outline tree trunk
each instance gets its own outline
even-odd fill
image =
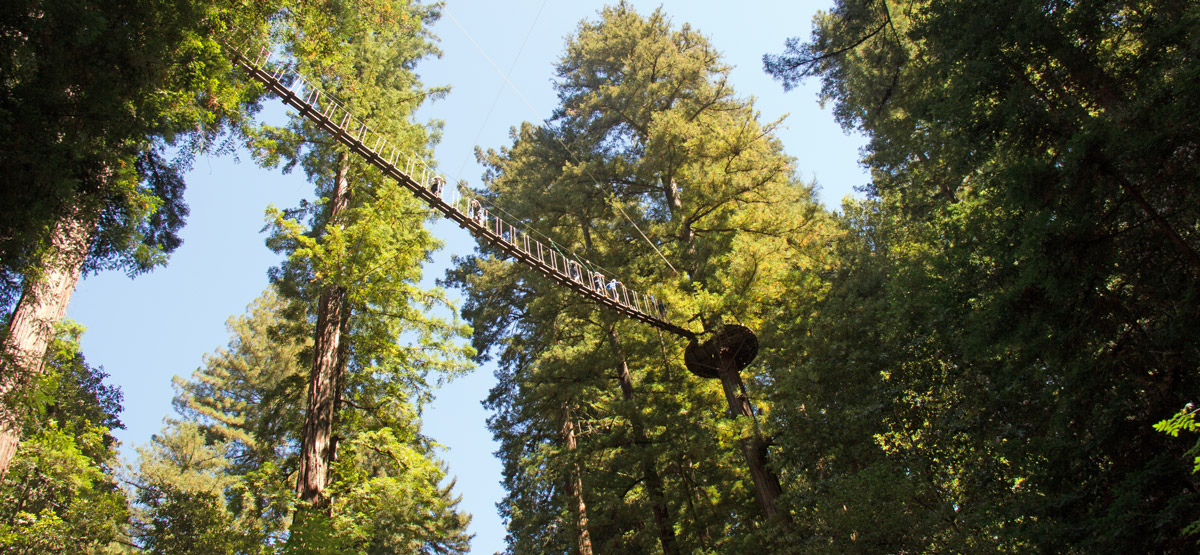
[[[339,326],[339,334],[340,338],[338,346],[335,389],[335,397],[333,409],[333,424],[336,425],[338,418],[341,413],[344,388],[344,382],[345,372],[348,365],[350,342],[346,339],[349,335],[351,309],[347,298],[343,296],[342,302],[341,319]],[[340,435],[334,434],[331,441],[329,461],[338,461],[338,449],[341,439]]]
[[[678,553],[674,528],[666,502],[661,478],[648,453],[643,451],[640,460],[643,473],[659,538],[664,554],[671,555]],[[643,424],[636,406],[632,379],[627,362],[614,329],[609,328],[609,336],[618,361],[617,373],[623,399],[631,405],[629,416],[633,430],[635,442],[640,445],[646,445],[647,439]]]
[[[690,459],[686,461],[686,466],[680,464],[679,473],[689,493],[685,497],[687,503],[688,511],[692,516],[693,523],[699,527],[697,537],[700,545],[711,545],[713,536],[709,520],[699,513],[698,506],[703,505],[707,498],[705,493],[698,484],[694,462]]]
[[[576,519],[575,526],[577,534],[578,547],[580,555],[593,555],[588,523],[587,509],[583,494],[581,471],[577,462],[572,462],[572,474],[568,479],[568,496],[573,502],[570,509],[575,515]],[[568,451],[573,453],[577,447],[575,436],[575,422],[570,412],[569,405],[564,403],[563,407],[564,415],[564,420],[562,432]]]
[[[328,482],[329,467],[334,455],[333,425],[340,393],[338,389],[342,371],[346,363],[343,342],[343,324],[349,317],[345,287],[332,283],[326,283],[321,288],[314,337],[314,356],[308,394],[308,406],[303,431],[300,465],[300,498],[314,506],[323,506],[327,500],[323,494]],[[327,226],[338,225],[349,202],[349,194],[347,181],[348,161],[347,154],[340,155]]]
[[[19,445],[21,424],[18,414],[11,409],[7,398],[12,391],[21,389],[28,384],[30,379],[42,372],[47,351],[54,337],[56,326],[63,318],[89,250],[97,221],[97,213],[80,207],[69,217],[57,221],[51,233],[50,246],[39,275],[28,277],[21,297],[16,306],[0,351],[0,396],[5,402],[0,404],[0,479],[5,475]]]
[[[690,219],[683,217],[682,210],[682,195],[674,178],[670,178],[670,182],[665,191],[672,221],[679,222],[681,228],[678,237],[687,247],[686,252],[690,255],[695,255],[696,251],[695,238],[695,231],[692,226]]]
[[[770,519],[780,514],[777,501],[783,490],[777,477],[767,466],[767,446],[756,428],[752,436],[741,439],[742,450],[750,470],[754,486],[756,498],[766,518]],[[722,350],[719,362],[719,377],[732,415],[753,419],[753,412],[750,402],[742,392],[743,384],[732,351]]]

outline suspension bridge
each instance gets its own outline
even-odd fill
[[[551,241],[547,243],[537,239],[526,229],[496,216],[487,206],[452,187],[447,187],[445,178],[429,168],[423,159],[401,148],[389,138],[372,130],[363,119],[347,110],[340,102],[291,69],[289,63],[274,61],[271,50],[259,48],[255,54],[232,46],[233,58],[248,74],[278,96],[301,115],[329,133],[333,138],[412,192],[416,197],[484,242],[577,294],[627,317],[691,340],[696,334],[670,321],[668,305],[662,300],[629,288],[615,276],[607,276],[580,259],[569,257]]]
[[[719,326],[702,343],[695,333],[672,322],[666,303],[650,295],[630,289],[614,276],[607,276],[580,260],[568,256],[551,241],[547,244],[530,235],[528,230],[496,216],[479,200],[463,194],[455,187],[448,187],[445,177],[432,170],[420,157],[401,148],[386,136],[372,130],[365,121],[345,108],[343,104],[294,71],[287,62],[272,61],[272,51],[259,48],[255,54],[230,46],[234,61],[301,115],[329,133],[333,138],[412,192],[416,197],[487,244],[579,295],[627,317],[687,339],[689,343],[685,353],[685,366],[697,377],[721,380],[730,414],[753,420],[754,413],[739,374],[757,356],[758,340],[752,330],[740,325]],[[755,433],[742,439],[742,450],[750,468],[757,499],[768,519],[780,513],[775,500],[782,493],[778,479],[767,467],[765,443],[755,426]]]

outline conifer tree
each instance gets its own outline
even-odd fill
[[[791,162],[771,135],[774,124],[760,124],[750,101],[738,98],[728,81],[728,68],[700,33],[686,25],[675,28],[661,11],[643,16],[623,4],[603,10],[597,21],[582,22],[558,65],[559,108],[543,127],[526,124],[514,130],[512,146],[481,154],[488,171],[482,196],[512,218],[547,236],[566,257],[669,302],[674,320],[701,333],[727,321],[759,326],[764,305],[783,292],[778,282],[824,225],[808,188],[793,178]],[[500,382],[489,399],[492,429],[501,443],[508,494],[502,510],[509,526],[509,552],[578,552],[582,497],[591,544],[596,552],[655,552],[734,551],[761,543],[754,533],[730,534],[730,530],[754,530],[759,516],[737,443],[747,430],[725,417],[720,386],[692,376],[682,366],[682,342],[582,301],[578,297],[503,260],[502,254],[486,251],[464,260],[448,279],[468,289],[464,315],[475,325],[475,348],[499,354]],[[575,447],[563,443],[564,414],[575,415]],[[582,488],[563,488],[572,481],[581,467]]]
[[[1188,449],[1152,428],[1193,401],[1198,392],[1196,336],[1189,331],[1196,311],[1198,261],[1195,145],[1200,144],[1197,80],[1196,41],[1200,10],[1194,2],[1014,2],[1003,6],[967,0],[945,2],[842,1],[815,20],[812,41],[790,40],[783,55],[766,57],[767,69],[790,86],[806,76],[817,77],[843,125],[868,135],[864,161],[871,170],[870,200],[846,208],[844,258],[829,275],[829,299],[786,307],[794,351],[811,355],[799,362],[778,359],[771,365],[780,392],[801,400],[774,413],[786,433],[780,438],[808,504],[801,535],[832,553],[867,545],[872,551],[1193,552],[1200,499]],[[813,443],[808,438],[822,429],[830,439]]]
[[[20,0],[8,3],[0,14],[0,40],[6,53],[0,63],[0,134],[8,139],[0,154],[0,169],[9,184],[0,191],[0,205],[11,208],[0,214],[0,306],[5,310],[8,326],[0,341],[0,395],[20,395],[42,371],[52,339],[80,276],[85,272],[118,269],[134,276],[162,264],[181,242],[177,234],[185,219],[183,172],[197,153],[222,148],[221,130],[240,127],[255,109],[262,91],[236,77],[220,41],[231,38],[231,28],[254,37],[286,11],[289,2],[204,2],[176,0],[166,3]],[[21,424],[4,405],[0,407],[0,477],[19,445]]]
[[[142,453],[136,486],[139,504],[135,532],[141,546],[162,552],[188,553],[200,550],[213,553],[274,552],[353,552],[454,553],[467,551],[469,517],[457,509],[458,500],[450,493],[454,482],[444,485],[445,471],[433,455],[431,442],[421,434],[417,410],[404,393],[409,384],[388,383],[396,373],[372,384],[362,379],[346,381],[358,388],[345,396],[353,414],[340,417],[338,433],[344,438],[326,490],[331,499],[324,511],[313,511],[298,503],[294,491],[298,480],[307,373],[300,354],[312,343],[287,332],[298,324],[290,320],[289,301],[269,292],[250,307],[247,316],[230,319],[230,347],[218,351],[188,379],[175,379],[179,392],[174,402],[186,418],[171,423]]]
[[[375,395],[380,388],[405,398],[414,394],[420,404],[429,398],[426,376],[464,372],[463,351],[452,344],[463,328],[429,313],[433,308],[448,306],[442,292],[419,288],[420,264],[438,244],[422,224],[429,214],[400,186],[329,138],[324,131],[297,115],[284,128],[264,128],[252,138],[259,159],[265,165],[301,166],[322,199],[291,211],[274,211],[269,246],[289,256],[282,266],[272,271],[272,280],[285,296],[298,301],[296,318],[312,321],[313,341],[305,426],[302,440],[300,496],[312,506],[322,506],[340,439],[335,433],[344,402],[353,402],[356,390]],[[440,15],[437,7],[399,1],[364,7],[352,4],[300,16],[296,33],[318,36],[329,25],[341,30],[343,40],[335,43],[295,41],[292,55],[297,71],[341,102],[342,106],[403,149],[417,156],[426,154],[433,129],[412,122],[412,114],[425,98],[441,91],[424,89],[412,69],[420,59],[437,53],[426,27]],[[415,334],[414,346],[405,347],[394,342],[403,334]]]

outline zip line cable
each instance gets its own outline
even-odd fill
[[[540,113],[525,97],[516,86],[484,50],[481,46],[452,14],[446,9],[445,13],[475,47],[484,58],[526,105],[537,119],[545,123],[546,119]],[[645,240],[667,265],[676,276],[679,272],[640,228],[617,203],[613,202],[612,204],[620,213],[635,229],[641,237]],[[560,137],[555,136],[555,140],[561,144],[569,156],[574,159],[597,186],[602,187],[599,180],[584,166],[582,161]]]
[[[611,205],[617,209],[634,227],[642,237],[654,250],[671,269],[676,276],[680,273],[659,250],[620,206],[620,205],[615,198],[611,200]]]

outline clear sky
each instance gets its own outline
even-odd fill
[[[199,158],[188,176],[187,199],[192,213],[182,234],[184,241],[167,266],[134,280],[111,272],[85,278],[76,291],[67,315],[89,328],[81,343],[89,363],[103,366],[125,393],[124,431],[119,434],[127,458],[163,426],[163,417],[173,416],[171,376],[187,376],[202,363],[202,355],[227,344],[226,318],[240,314],[267,286],[266,272],[279,258],[265,248],[261,232],[267,204],[290,208],[313,192],[301,172],[285,175],[259,169],[245,156]],[[477,186],[483,170],[474,162],[473,147],[496,148],[508,145],[508,130],[524,121],[540,122],[557,104],[551,80],[566,39],[582,19],[594,19],[603,2],[550,0],[447,0],[446,13],[433,30],[441,39],[442,58],[423,63],[417,68],[427,85],[452,85],[449,97],[424,107],[418,117],[445,122],[443,141],[436,150],[439,169],[453,181],[464,179]],[[778,135],[803,178],[818,182],[822,201],[832,208],[868,180],[856,160],[863,139],[843,133],[828,110],[819,106],[815,81],[788,93],[762,71],[761,55],[781,52],[785,38],[809,34],[812,16],[831,1],[754,1],[666,0],[660,4],[676,25],[688,23],[705,35],[734,68],[731,83],[742,97],[753,96],[765,122],[790,113]],[[473,553],[482,554],[503,550],[504,529],[494,507],[502,499],[500,464],[492,455],[496,448],[484,423],[487,414],[479,404],[494,383],[493,368],[487,366],[440,389],[436,403],[424,415],[425,432],[446,446],[443,455],[463,497],[462,508],[472,513]],[[454,225],[437,224],[435,233],[447,246],[426,270],[427,281],[442,276],[450,255],[470,253],[474,242]],[[659,2],[632,2],[644,15],[659,7]]]

